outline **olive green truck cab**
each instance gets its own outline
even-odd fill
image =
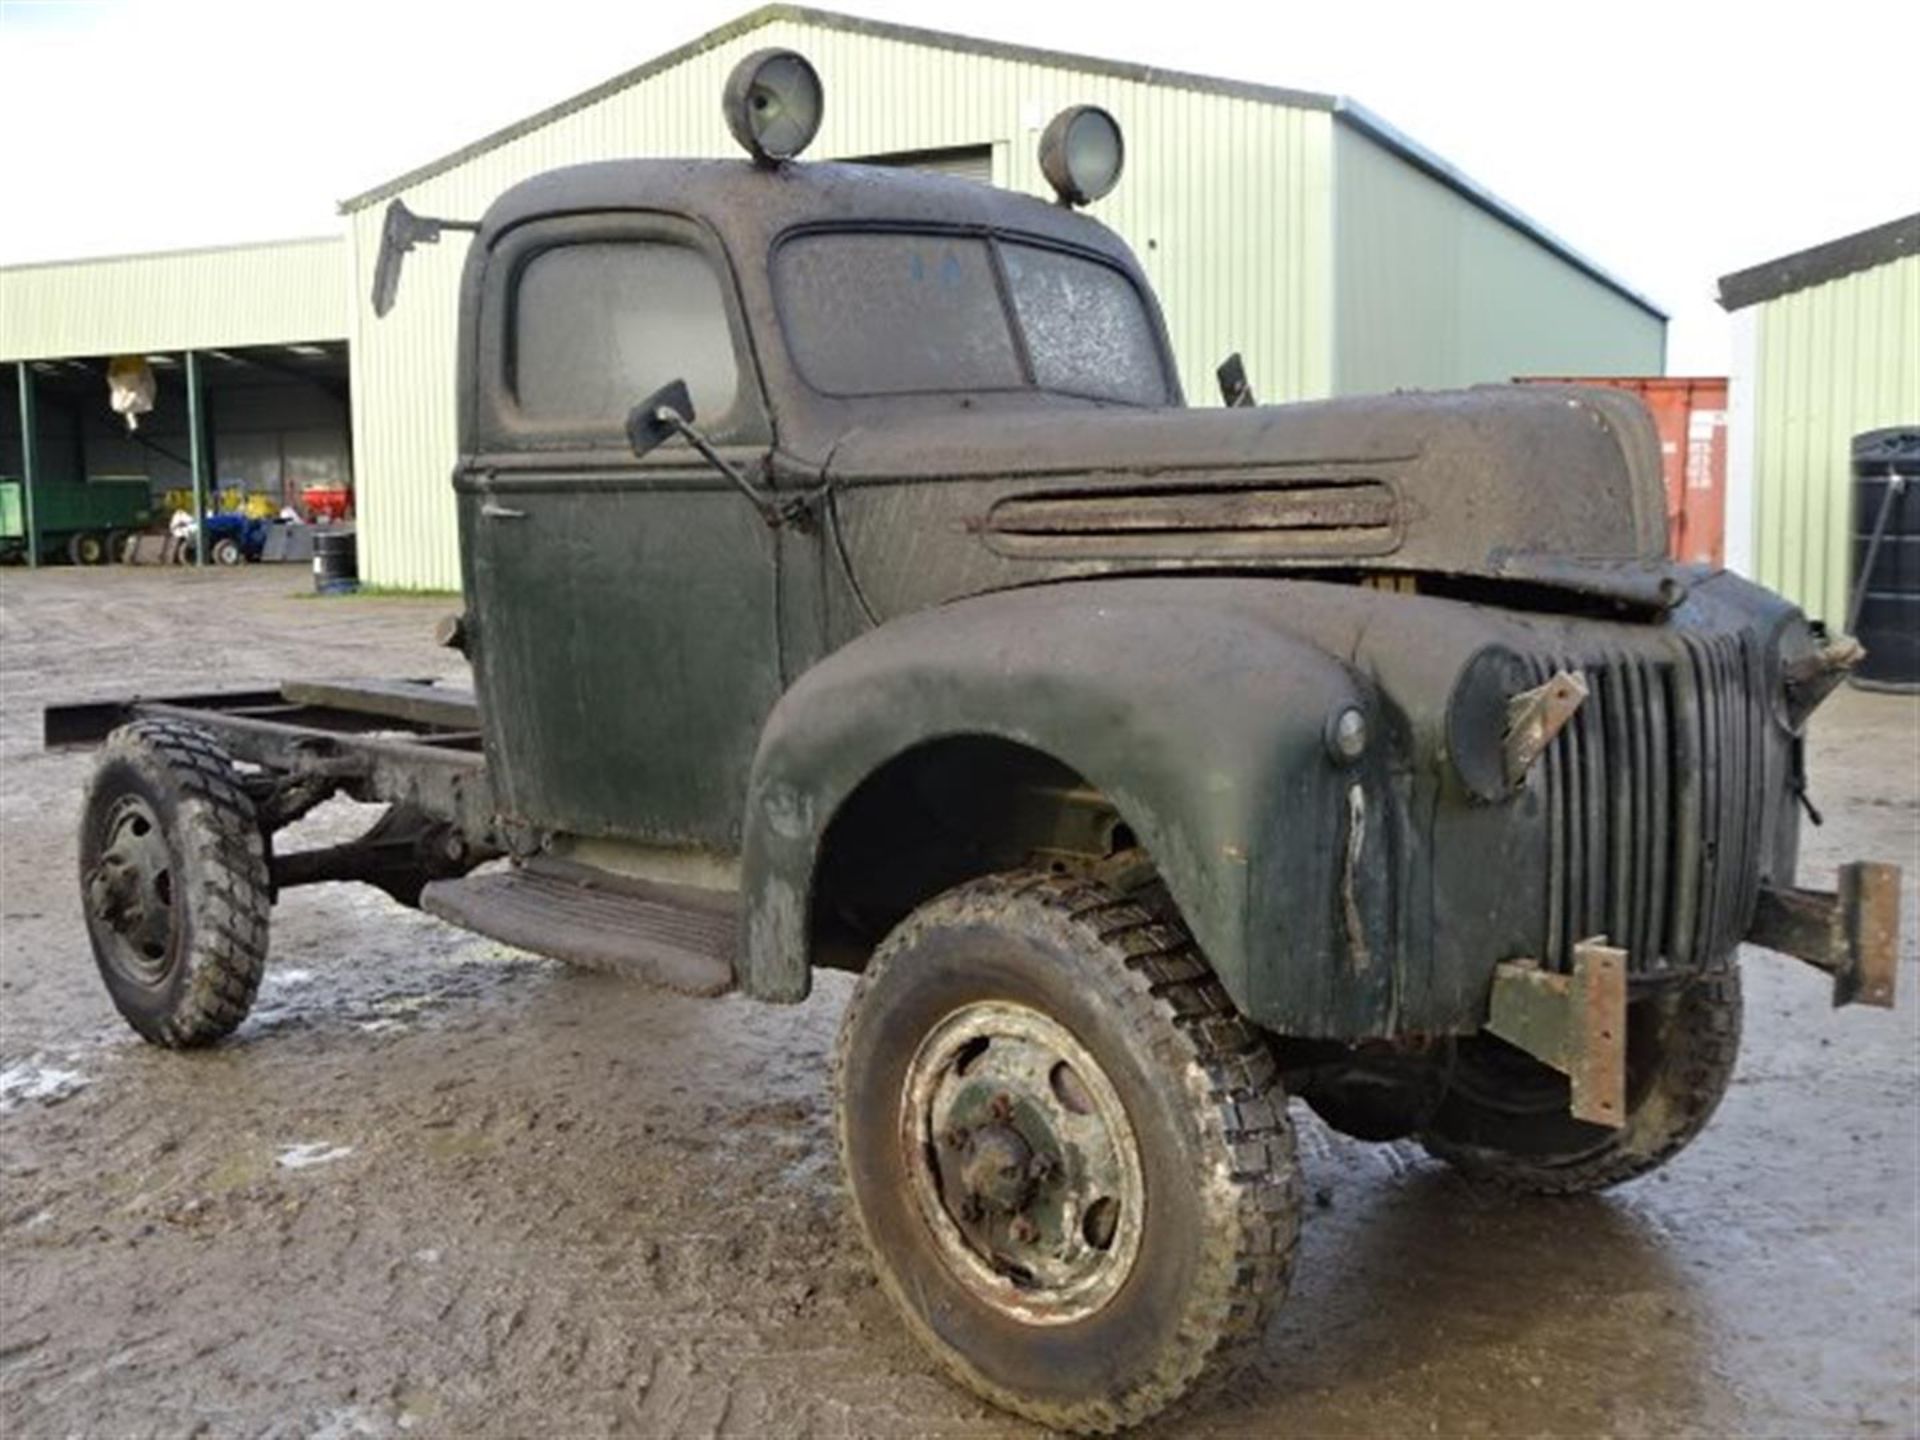
[[[1836,1003],[1892,1004],[1898,871],[1853,864],[1830,893],[1795,887],[1805,722],[1860,653],[1761,587],[1666,558],[1660,459],[1646,412],[1615,391],[1502,387],[1260,408],[1230,366],[1230,408],[1187,409],[1153,292],[1125,244],[1085,215],[962,180],[793,159],[819,117],[819,85],[799,57],[771,51],[742,62],[727,98],[750,161],[637,160],[566,168],[515,186],[472,225],[460,300],[458,501],[466,610],[441,631],[472,662],[473,693],[428,683],[296,681],[246,693],[107,701],[48,712],[50,744],[104,744],[82,821],[81,878],[94,953],[122,1013],[159,1044],[209,1043],[243,1020],[264,966],[271,899],[284,886],[356,878],[484,935],[684,991],[800,1002],[822,967],[858,973],[835,1061],[838,1127],[851,1205],[883,1283],[938,1364],[991,1401],[1067,1430],[1112,1430],[1150,1415],[1251,1347],[1288,1284],[1301,1205],[1287,1095],[1361,1138],[1413,1137],[1472,1177],[1543,1192],[1584,1192],[1650,1172],[1693,1139],[1725,1091],[1740,1037],[1739,943],[1791,952],[1833,974]],[[1079,108],[1048,130],[1043,164],[1067,203],[1096,198],[1118,175],[1122,141],[1107,115]],[[274,833],[339,793],[387,808],[361,841],[278,853]],[[392,305],[401,255],[449,227],[392,209],[375,308]]]

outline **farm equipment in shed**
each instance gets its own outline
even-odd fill
[[[41,555],[63,555],[73,564],[98,565],[118,560],[126,538],[148,527],[154,515],[148,480],[141,478],[106,478],[38,484],[32,498],[33,519]],[[20,480],[0,479],[0,560],[13,562],[28,554],[27,505]]]

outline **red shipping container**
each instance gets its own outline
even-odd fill
[[[1727,380],[1723,377],[1529,377],[1521,377],[1520,383],[1586,385],[1629,390],[1639,395],[1652,414],[1661,442],[1667,497],[1669,554],[1686,563],[1723,564],[1727,451]]]

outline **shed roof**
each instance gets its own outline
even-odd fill
[[[340,235],[0,267],[0,361],[26,360],[337,340],[349,335],[345,243]]]
[[[1920,254],[1920,211],[1910,215],[1723,276],[1719,281],[1719,304],[1731,312],[1879,266],[1905,256]]]
[[[781,21],[932,48],[949,50],[1092,75],[1327,113],[1365,136],[1653,316],[1664,321],[1668,312],[1536,221],[1358,103],[1344,97],[1002,42],[786,3],[766,4],[677,48],[340,203],[341,213],[352,213],[385,200],[756,29]]]

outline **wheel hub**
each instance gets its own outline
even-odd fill
[[[948,1015],[923,1041],[906,1074],[902,1137],[917,1200],[944,1262],[969,1289],[1004,1312],[1030,1323],[1066,1323],[1098,1310],[1121,1288],[1137,1257],[1145,1200],[1137,1142],[1115,1088],[1091,1055],[1063,1025],[1028,1007],[999,1001],[970,1004]]]
[[[85,879],[84,890],[89,911],[112,935],[119,960],[132,974],[151,983],[164,975],[173,922],[172,863],[158,819],[143,798],[127,794],[115,802],[105,825],[106,843],[98,863]]]

